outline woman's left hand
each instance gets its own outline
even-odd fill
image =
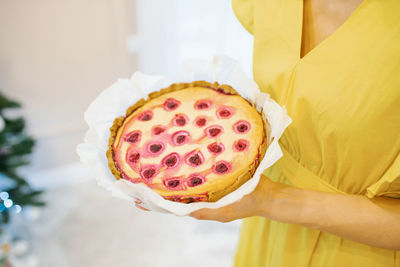
[[[255,190],[251,193],[245,196],[240,200],[227,206],[222,207],[217,209],[201,209],[197,211],[191,213],[190,216],[201,220],[213,220],[221,222],[228,222],[239,219],[247,217],[256,216],[266,216],[268,213],[269,207],[268,203],[270,203],[271,190],[276,184],[268,179],[266,176],[262,175],[260,179],[259,183]]]

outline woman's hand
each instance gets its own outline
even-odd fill
[[[217,209],[202,209],[192,213],[192,217],[203,220],[214,220],[222,222],[227,222],[245,217],[260,216],[280,222],[298,224],[310,228],[334,234],[344,238],[372,246],[400,250],[400,199],[378,197],[370,199],[363,195],[340,194],[306,190],[283,184],[271,182],[267,177],[262,176],[258,186],[251,194],[245,196],[239,201],[227,206]]]
[[[221,222],[229,222],[238,219],[254,216],[267,216],[270,209],[271,201],[271,192],[279,185],[271,181],[265,176],[262,175],[259,183],[255,190],[251,193],[243,197],[241,200],[224,207],[216,209],[202,209],[191,213],[190,216],[202,220],[213,220]]]
[[[296,224],[337,235],[344,238],[372,246],[400,250],[400,199],[395,199],[380,197],[369,199],[362,195],[340,194],[306,190],[283,184],[270,181],[266,176],[261,176],[259,184],[253,192],[245,196],[241,200],[227,206],[216,209],[202,209],[194,212],[189,215],[200,220],[212,220],[222,222],[228,222],[238,219],[254,216],[260,216],[281,222]],[[140,208],[141,203],[135,203]]]

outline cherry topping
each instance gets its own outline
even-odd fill
[[[180,184],[180,180],[171,180],[167,182],[168,187],[172,187],[172,188],[176,187]]]
[[[216,172],[221,173],[223,173],[227,171],[228,169],[228,167],[223,163],[221,163],[217,165],[216,166],[215,168]]]
[[[249,142],[248,141],[243,139],[238,139],[240,140],[236,140],[233,145],[233,150],[236,151],[240,152],[244,151],[248,148],[249,144]]]
[[[165,186],[166,187],[171,190],[182,190],[186,189],[185,185],[184,185],[179,177],[172,177],[170,178],[166,178],[163,182]]]
[[[141,177],[145,179],[146,180],[150,180],[155,177],[158,173],[158,171],[155,165],[148,165],[144,167],[143,167],[140,173]]]
[[[218,88],[217,91],[220,93],[225,93],[225,92],[222,88]]]
[[[180,157],[179,156],[177,153],[171,153],[163,158],[162,163],[162,164],[168,168],[173,168],[177,166],[179,162]]]
[[[151,152],[155,153],[159,152],[162,148],[162,145],[160,144],[151,144],[149,148]]]
[[[233,125],[233,129],[236,133],[240,134],[244,134],[247,133],[250,129],[251,127],[249,122],[242,120],[237,122]]]
[[[190,187],[194,187],[199,185],[205,182],[205,177],[203,175],[197,174],[192,174],[188,179],[187,185]]]
[[[175,109],[179,107],[180,103],[181,102],[173,98],[169,98],[164,102],[163,106],[164,110],[169,111],[175,110]]]
[[[206,135],[210,137],[211,138],[215,138],[222,134],[223,132],[223,128],[220,126],[216,125],[212,125],[212,126],[207,127],[205,130]]]
[[[228,92],[226,92],[223,88],[219,88],[218,87],[217,92],[225,95],[232,95],[232,93]]]
[[[208,150],[211,154],[216,155],[217,155],[223,152],[225,149],[224,145],[221,143],[218,144],[215,142],[210,144],[207,147]]]
[[[219,133],[220,135],[221,130],[217,128],[213,128],[209,129],[209,132],[210,136],[214,137],[218,135]]]
[[[157,155],[161,154],[164,150],[165,149],[165,145],[161,142],[157,141],[159,142],[152,142],[148,144],[147,145],[147,150],[151,153]]]
[[[156,170],[152,168],[150,169],[145,170],[141,173],[143,173],[144,178],[149,179],[153,177],[155,175],[156,171]]]
[[[195,120],[195,125],[201,128],[202,127],[206,125],[207,121],[208,120],[204,117],[197,117]]]
[[[143,121],[148,121],[152,119],[153,117],[153,112],[149,110],[147,111],[145,111],[139,114],[138,115],[138,120]]]
[[[196,167],[200,165],[204,162],[204,157],[201,151],[193,151],[186,155],[185,160],[187,164],[191,166]]]
[[[181,127],[185,125],[186,125],[186,124],[189,120],[189,118],[184,114],[177,114],[173,119],[173,124],[176,126],[181,126]]]
[[[133,131],[127,134],[125,138],[125,142],[126,141],[133,144],[134,143],[136,143],[140,141],[141,137],[141,131],[137,130],[138,131]]]
[[[157,126],[153,126],[152,129],[152,134],[155,135],[159,135],[165,131],[166,129],[166,127],[162,125],[155,125]]]
[[[229,162],[222,160],[213,165],[212,169],[214,173],[219,174],[223,174],[231,170],[231,164]]]
[[[195,102],[194,107],[197,110],[202,110],[209,109],[212,105],[212,101],[208,100],[199,100]]]
[[[132,163],[137,163],[140,159],[140,153],[138,152],[131,152],[133,153],[129,153],[128,156],[128,161]]]
[[[217,111],[217,117],[220,119],[227,119],[231,117],[234,113],[234,109],[230,107],[226,106],[221,106]]]
[[[178,131],[173,134],[171,140],[173,145],[180,146],[185,144],[190,141],[191,137],[189,133],[190,132],[184,131]]]

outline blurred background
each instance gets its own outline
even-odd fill
[[[231,266],[237,242],[240,221],[223,224],[140,211],[128,202],[113,198],[103,189],[99,187],[89,171],[79,163],[75,147],[82,142],[87,128],[83,119],[83,113],[96,96],[119,78],[128,78],[137,70],[147,73],[174,76],[184,60],[195,58],[209,59],[214,55],[225,54],[238,60],[247,74],[252,78],[252,36],[241,27],[233,12],[230,0],[49,0],[0,0],[0,133],[0,231],[0,266],[55,266],[59,267],[80,266]]]

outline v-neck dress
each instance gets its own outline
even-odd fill
[[[303,0],[233,0],[233,8],[240,22],[254,37],[254,51],[253,64],[254,78],[261,90],[268,93],[280,104],[285,106],[293,121],[279,141],[285,155],[273,166],[263,173],[272,180],[292,185],[299,188],[344,194],[359,194],[371,198],[379,196],[400,198],[400,0],[364,0],[340,28],[302,58],[300,58],[302,32]],[[326,267],[361,266],[400,267],[400,251],[373,247],[344,239],[328,233],[306,228],[298,225],[282,223],[259,217],[251,217],[243,221],[239,244],[235,260],[235,266],[256,267],[260,266],[277,267],[322,266]]]

